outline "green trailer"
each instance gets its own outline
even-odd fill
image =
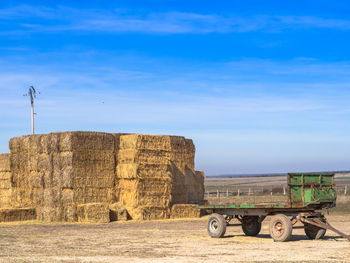
[[[336,192],[334,188],[334,173],[288,173],[288,202],[277,204],[276,203],[270,204],[266,203],[258,204],[239,204],[221,205],[199,206],[197,208],[203,210],[205,214],[210,214],[207,226],[208,234],[214,238],[220,238],[224,236],[228,226],[241,226],[244,233],[249,236],[254,236],[258,235],[261,229],[261,224],[267,216],[272,216],[269,227],[270,236],[276,241],[282,242],[287,241],[291,238],[293,228],[301,228],[294,225],[298,222],[301,222],[307,236],[311,239],[322,239],[325,235],[327,229],[333,231],[346,238],[350,241],[350,237],[331,226],[327,221],[324,215],[319,210],[335,207],[336,203]],[[231,224],[232,219],[237,219],[240,224]]]

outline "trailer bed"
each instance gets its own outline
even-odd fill
[[[224,236],[227,226],[235,226],[238,224],[230,224],[231,220],[236,219],[239,221],[244,233],[249,236],[254,236],[258,235],[261,229],[261,224],[267,216],[272,216],[269,228],[271,237],[276,241],[284,242],[289,240],[292,234],[293,226],[298,222],[303,223],[306,235],[311,239],[320,239],[324,237],[327,229],[333,231],[346,238],[350,241],[350,237],[330,225],[322,213],[316,212],[316,210],[326,209],[334,207],[336,202],[336,194],[334,188],[334,174],[328,173],[292,173],[288,175],[288,202],[284,203],[268,203],[246,204],[236,204],[197,206],[196,208],[204,211],[204,214],[211,214],[208,220],[207,230],[210,236],[214,238],[219,238]]]

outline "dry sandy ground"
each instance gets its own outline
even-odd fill
[[[264,222],[262,231],[258,237],[247,237],[242,234],[240,227],[229,227],[224,239],[211,239],[206,232],[206,218],[188,220],[170,220],[139,222],[118,222],[106,224],[41,224],[37,223],[25,224],[0,224],[0,262],[153,262],[236,262],[240,261],[309,262],[350,262],[350,242],[330,232],[327,233],[326,239],[318,241],[306,239],[302,229],[293,230],[294,235],[291,241],[283,243],[275,242],[269,237],[267,227],[269,222]],[[330,215],[328,219],[331,224],[345,232],[350,233],[350,215]]]

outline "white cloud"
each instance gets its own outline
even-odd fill
[[[311,16],[286,16],[264,15],[257,15],[246,17],[233,15],[229,16],[221,16],[214,14],[207,14],[178,12],[148,13],[142,14],[116,10],[110,11],[98,9],[77,9],[61,6],[54,8],[50,8],[39,6],[29,6],[23,5],[9,8],[0,9],[0,20],[16,21],[20,20],[15,32],[46,32],[69,31],[87,31],[92,32],[96,31],[121,33],[126,32],[160,34],[181,34],[192,33],[196,34],[217,33],[248,32],[256,31],[277,32],[286,29],[316,28],[346,30],[350,30],[350,20],[335,19]],[[31,18],[41,19],[40,22],[26,21],[26,19]]]
[[[194,139],[197,145],[198,169],[204,169],[208,173],[279,171],[291,170],[293,166],[302,169],[334,169],[348,166],[349,146],[348,132],[350,128],[348,120],[350,91],[350,82],[346,77],[349,63],[335,63],[323,64],[312,61],[294,62],[277,62],[257,60],[239,61],[202,68],[181,64],[181,70],[177,70],[175,64],[171,70],[161,74],[156,73],[163,63],[152,62],[155,68],[146,67],[138,70],[126,69],[122,60],[117,64],[87,64],[83,66],[72,63],[66,68],[55,65],[43,66],[37,65],[11,64],[11,58],[3,59],[0,68],[0,134],[0,151],[7,151],[7,142],[10,137],[28,133],[30,126],[29,118],[30,106],[28,98],[21,96],[32,83],[41,92],[36,103],[37,131],[42,133],[66,130],[92,130],[116,132],[129,132],[184,135]],[[282,74],[298,79],[299,83],[289,82],[279,78]],[[328,82],[328,75],[340,76],[337,82]],[[305,69],[308,78],[299,78]],[[135,64],[142,64],[142,61],[133,60]]]

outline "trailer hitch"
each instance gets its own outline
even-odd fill
[[[323,222],[318,218],[312,218],[312,221],[307,221],[308,224],[311,224],[318,227],[325,229],[330,230],[336,233],[345,238],[349,241],[350,241],[350,236],[338,230],[332,226],[327,222]]]
[[[323,229],[330,230],[345,238],[349,241],[350,241],[350,236],[340,231],[332,226],[326,221],[324,216],[320,213],[300,213],[297,218],[303,223],[306,224],[310,224]],[[324,219],[324,221],[320,220],[320,218]]]

